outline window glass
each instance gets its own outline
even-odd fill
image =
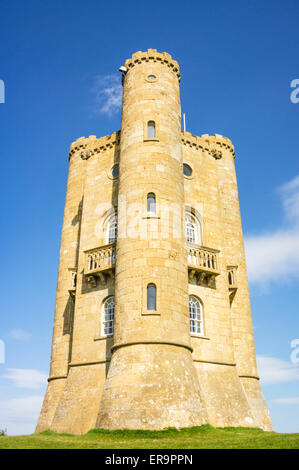
[[[156,201],[155,194],[153,193],[149,193],[147,196],[147,211],[151,213],[155,213],[156,211]]]
[[[193,334],[203,334],[203,330],[202,311],[202,306],[200,302],[196,297],[190,295],[189,300],[189,306],[190,328],[190,332]]]
[[[117,164],[113,166],[111,173],[114,178],[118,177],[119,175],[119,165]]]
[[[153,121],[149,121],[148,124],[148,138],[150,139],[154,139],[156,135],[155,128],[155,122]]]
[[[186,239],[188,243],[198,244],[198,238],[197,227],[195,221],[193,220],[192,219],[190,215],[187,215],[186,218]]]
[[[108,224],[107,231],[107,243],[113,243],[116,241],[117,235],[117,220],[115,216],[111,218]]]
[[[147,310],[154,311],[156,310],[156,288],[155,284],[148,284],[147,289]]]
[[[114,297],[109,297],[105,302],[103,307],[102,318],[102,336],[104,336],[113,335],[114,325]]]
[[[191,176],[192,174],[192,169],[188,164],[184,163],[183,166],[183,174],[186,176]]]

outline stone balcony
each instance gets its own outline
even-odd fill
[[[195,279],[197,284],[202,284],[210,286],[208,287],[213,287],[215,283],[215,279],[220,273],[219,269],[218,256],[219,250],[214,249],[201,246],[194,246],[190,244],[187,247],[188,267],[188,271],[189,281],[191,282]]]
[[[89,250],[85,250],[85,261],[84,274],[87,278],[87,282],[91,287],[95,287],[97,278],[100,278],[101,282],[106,282],[106,275],[113,277],[114,272],[115,268],[116,250],[115,243],[111,243],[106,245]]]
[[[200,246],[194,246],[190,244],[187,247],[189,281],[193,281],[194,278],[197,284],[203,284],[212,287],[215,282],[215,277],[220,274],[218,266],[218,256],[219,250]],[[103,283],[106,282],[107,275],[113,277],[115,269],[116,251],[115,243],[110,244],[88,250],[85,251],[85,261],[84,274],[89,285],[89,287],[96,287],[98,277]]]

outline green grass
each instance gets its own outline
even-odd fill
[[[240,427],[230,428],[214,428],[208,424],[200,427],[187,428],[179,430],[171,428],[160,431],[121,430],[117,431],[109,431],[101,429],[95,429],[82,436],[77,436],[69,434],[57,434],[51,431],[24,436],[0,436],[0,448],[5,449],[117,449],[299,449],[299,434],[283,434],[272,432],[265,432],[256,428],[244,428]]]

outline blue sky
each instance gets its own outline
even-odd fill
[[[298,150],[299,104],[290,102],[291,81],[299,77],[299,4],[297,0],[264,0],[156,1],[101,2],[94,0],[60,0],[42,1],[0,0],[0,78],[5,84],[5,103],[0,105],[0,149],[2,166],[1,297],[0,338],[5,344],[5,363],[0,363],[0,429],[6,427],[11,435],[33,432],[45,388],[49,365],[58,258],[68,166],[67,156],[70,143],[80,136],[106,135],[120,128],[119,67],[133,52],[150,48],[168,52],[180,62],[182,76],[181,89],[182,110],[186,113],[187,130],[197,135],[219,133],[231,138],[235,146],[240,201],[247,253],[255,340],[263,389],[276,431],[299,432],[299,356],[294,349],[299,346],[299,169]]]

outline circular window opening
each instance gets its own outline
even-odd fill
[[[154,75],[150,75],[147,77],[149,81],[153,81],[156,80],[156,76]]]
[[[119,175],[119,165],[117,164],[113,166],[111,173],[114,178],[117,178]]]
[[[184,163],[183,166],[183,174],[188,177],[190,177],[192,174],[192,169],[188,164]]]

